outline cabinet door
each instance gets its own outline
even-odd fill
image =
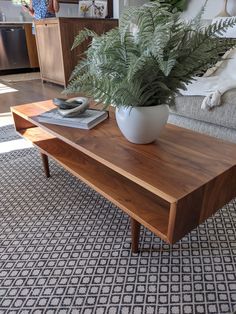
[[[43,80],[47,80],[64,85],[65,83],[64,71],[62,53],[61,42],[59,24],[57,23],[46,23],[44,24],[36,24],[36,34],[37,44],[39,59],[41,74]]]
[[[36,45],[36,41],[35,37],[32,33],[32,26],[31,22],[30,24],[25,23],[24,26],[26,36],[26,40],[28,52],[30,64],[31,69],[32,68],[38,68],[39,66],[38,55]]]

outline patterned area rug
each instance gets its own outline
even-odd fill
[[[32,72],[28,73],[22,73],[16,74],[4,75],[0,76],[0,81],[11,83],[15,82],[26,81],[30,80],[41,79],[40,72]]]
[[[8,141],[10,141],[21,138],[16,132],[14,127],[11,125],[7,125],[1,126],[1,123],[0,126],[0,143]],[[1,116],[0,118],[1,120]]]
[[[33,313],[88,314],[92,313],[127,314],[180,314],[213,313],[217,314],[232,313],[236,308],[236,200],[232,201],[214,216],[173,246],[167,245],[144,227],[141,231],[140,247],[141,251],[139,255],[130,253],[130,233],[128,216],[115,206],[50,160],[52,178],[46,179],[43,172],[38,152],[31,148],[0,155],[0,313]],[[0,139],[6,140],[6,130],[0,129]],[[9,139],[14,137],[9,127]]]

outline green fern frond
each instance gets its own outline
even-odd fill
[[[200,29],[202,26],[202,19],[206,9],[206,6],[208,2],[208,0],[205,0],[205,2],[201,9],[193,19],[191,22],[191,25],[196,29]]]
[[[130,64],[129,68],[127,72],[127,78],[128,82],[134,80],[136,75],[139,75],[139,72],[143,71],[147,63],[148,59],[148,58],[147,54],[144,54],[139,57],[135,56],[135,58],[134,56]]]
[[[76,37],[73,44],[71,50],[72,48],[72,50],[78,46],[86,40],[90,38],[93,38],[98,36],[95,32],[89,29],[86,28],[79,32],[79,33]]]
[[[177,59],[173,59],[171,58],[167,60],[162,60],[162,62],[159,62],[159,65],[161,70],[166,77],[169,76],[170,73],[174,67],[177,61],[175,60]]]
[[[217,37],[221,36],[226,32],[228,28],[233,27],[236,23],[236,17],[230,17],[226,19],[225,20],[221,19],[210,25],[206,28],[205,27],[205,31],[203,31],[204,34],[209,37],[212,36],[217,36]]]
[[[69,81],[70,79],[70,81],[76,77],[82,74],[87,72],[88,70],[88,65],[86,60],[81,60],[79,64],[76,66],[71,74]]]
[[[119,20],[119,30],[121,38],[123,38],[126,32],[132,30],[129,28],[132,28],[132,24],[134,24],[136,20],[136,18],[135,18],[140,10],[139,8],[133,7],[129,7],[125,9],[124,12]]]
[[[228,49],[235,46],[235,40],[218,38],[229,28],[236,25],[236,17],[217,22],[204,28],[198,26],[202,12],[192,21],[186,23],[181,20],[179,13],[171,13],[168,7],[158,2],[150,3],[138,8],[128,8],[120,21],[120,26],[100,36],[89,30],[82,31],[75,39],[74,47],[88,38],[92,38],[91,44],[85,54],[85,58],[79,62],[72,73],[70,83],[66,92],[71,93],[79,92],[93,98],[98,102],[102,102],[106,108],[111,104],[118,106],[149,106],[160,105],[164,103],[171,104],[176,93],[185,88],[187,84],[194,80],[194,75],[199,71],[203,71],[211,65],[217,62],[220,58],[219,54],[223,53]]]

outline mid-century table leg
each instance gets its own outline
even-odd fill
[[[139,240],[140,232],[140,226],[141,226],[139,222],[132,218],[131,219],[131,235],[132,239],[131,246],[132,253],[138,253]]]
[[[40,152],[43,164],[45,174],[48,179],[50,177],[50,173],[48,160],[48,156],[45,154],[41,152]]]

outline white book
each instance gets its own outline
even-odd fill
[[[37,121],[40,122],[59,125],[76,128],[86,129],[90,129],[106,119],[108,116],[108,112],[104,110],[88,109],[83,113],[75,117],[64,117],[59,113],[57,108],[56,108],[37,116]]]

